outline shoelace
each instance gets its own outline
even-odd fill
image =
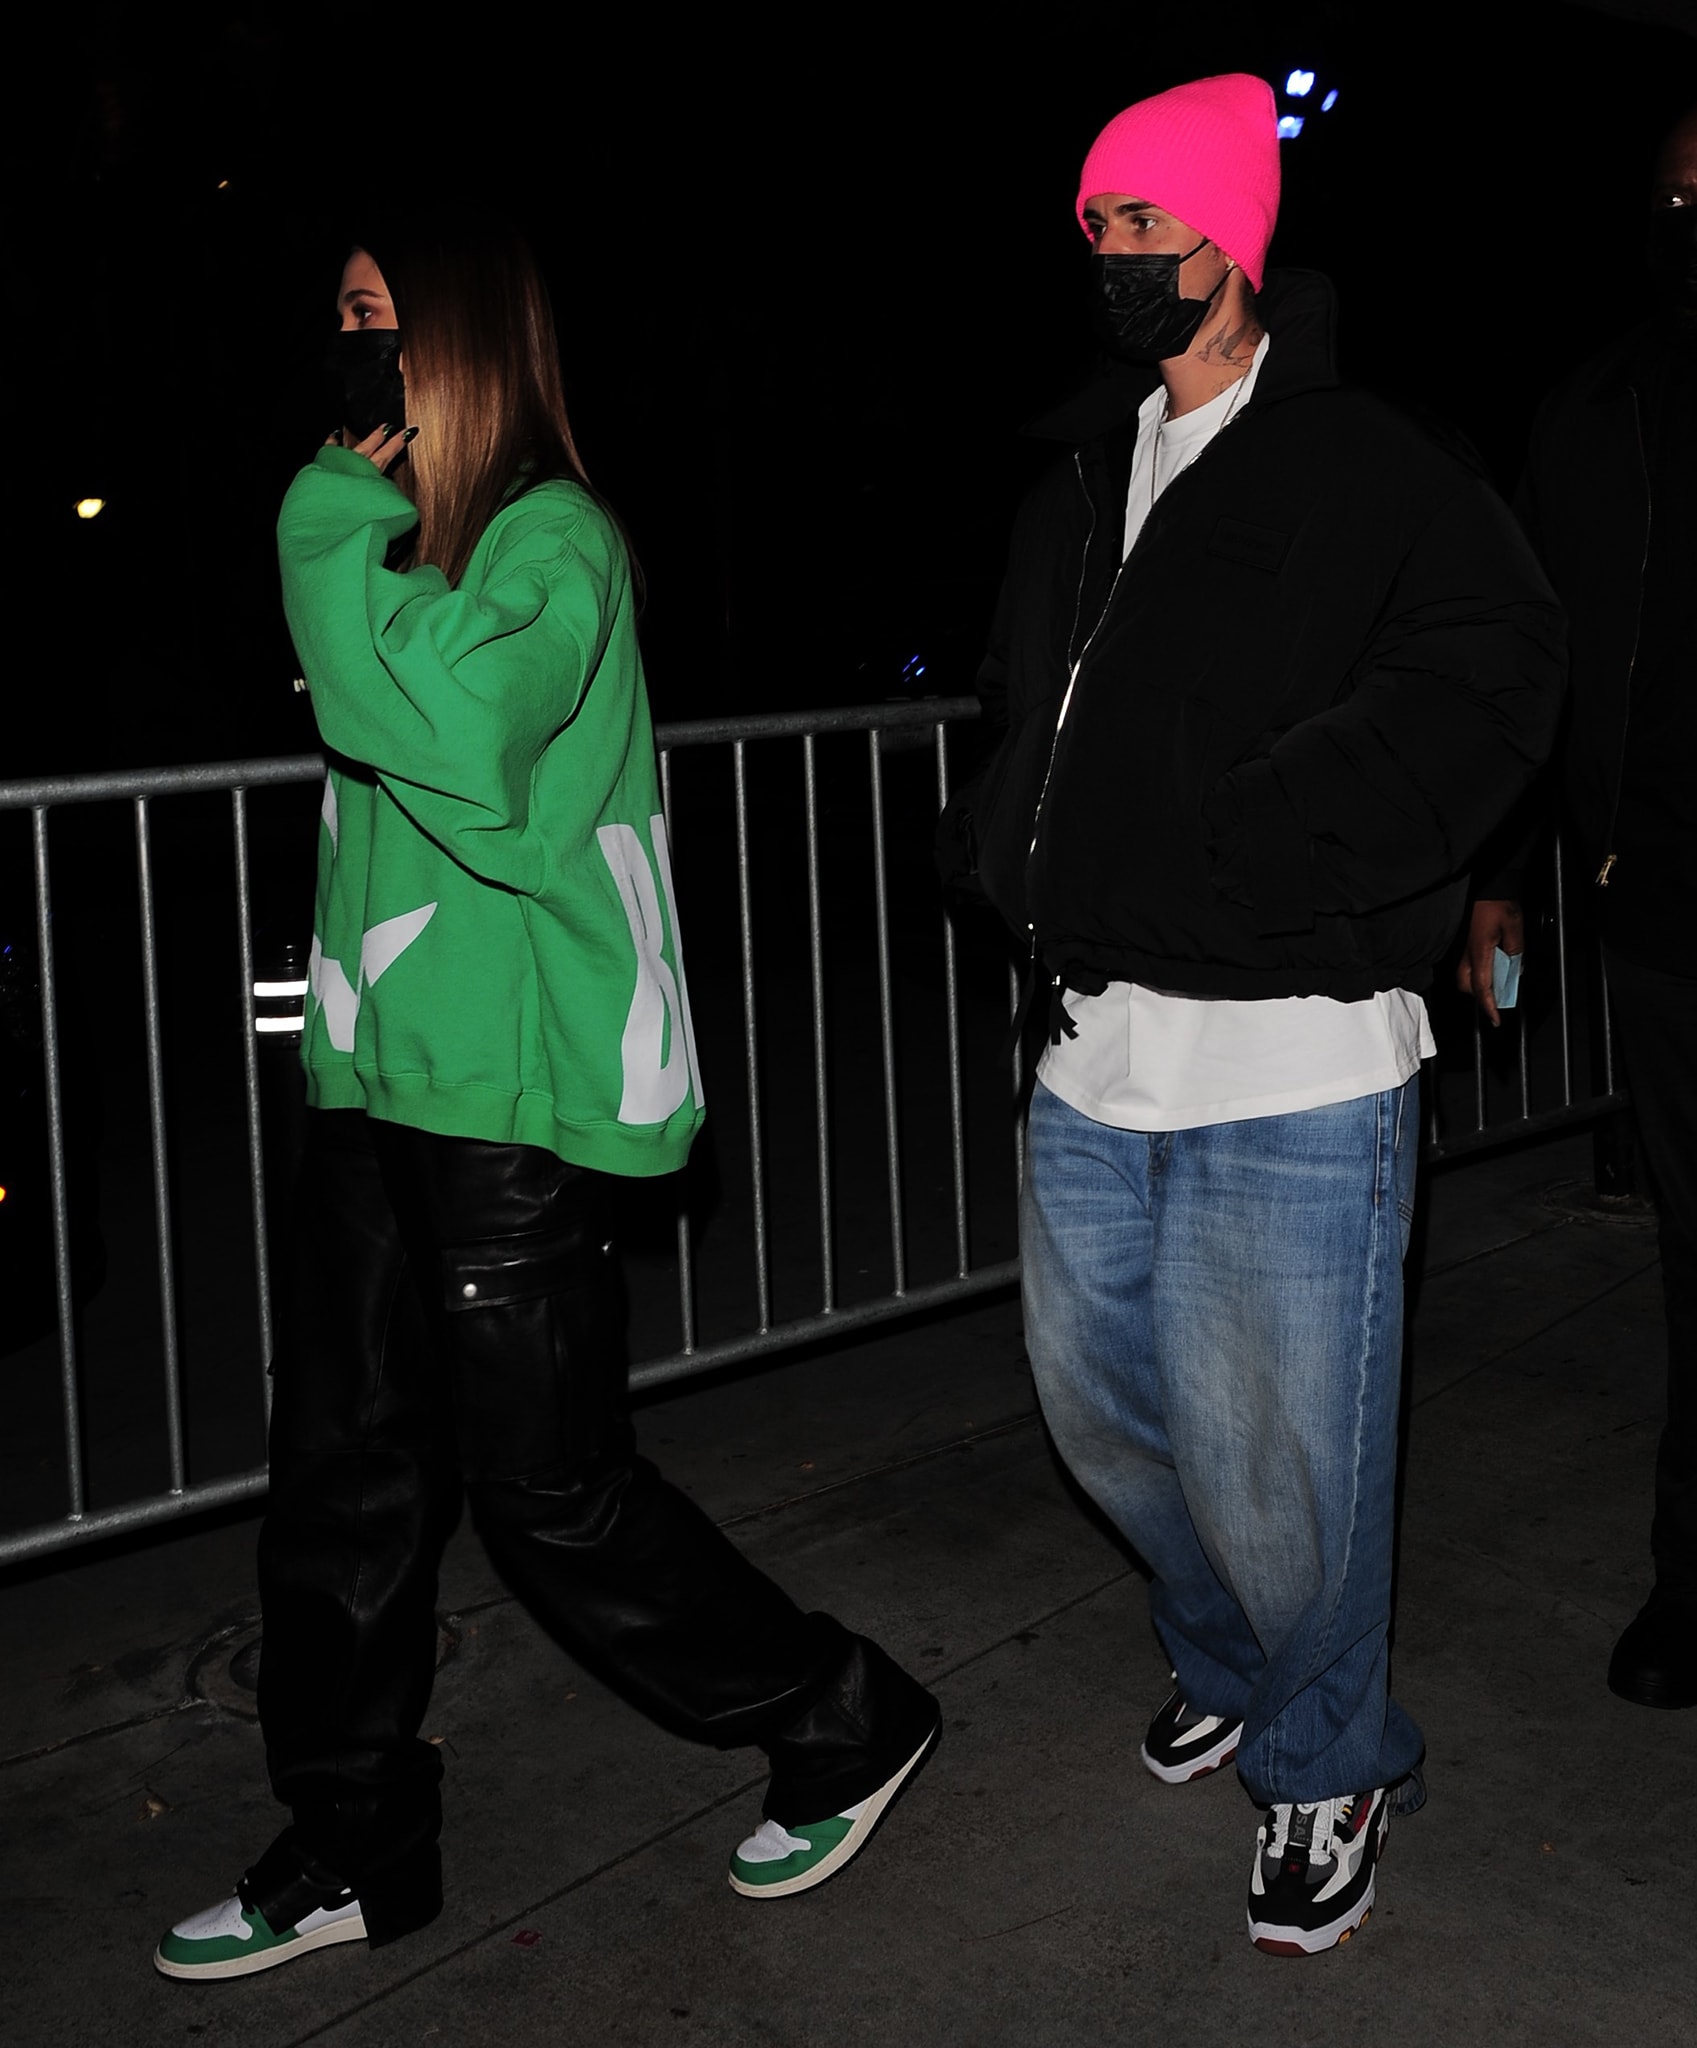
[[[1336,1855],[1334,1840],[1339,1809],[1349,1806],[1349,1800],[1330,1799],[1312,1804],[1276,1804],[1271,1808],[1267,1853],[1282,1860],[1296,1854],[1306,1862],[1313,1860],[1317,1838],[1321,1857]]]

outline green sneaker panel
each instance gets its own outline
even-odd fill
[[[260,1911],[245,1908],[234,1896],[177,1924],[161,1939],[153,1960],[160,1973],[179,1978],[228,1978],[267,1969],[321,1946],[365,1938],[366,1930],[357,1900],[330,1911],[314,1911],[295,1927],[275,1931]]]
[[[805,1877],[836,1850],[854,1830],[855,1816],[835,1816],[795,1830],[779,1830],[784,1837],[800,1845],[780,1856],[755,1859],[744,1854],[780,1827],[776,1822],[765,1822],[758,1833],[740,1846],[732,1858],[733,1882],[759,1892]]]

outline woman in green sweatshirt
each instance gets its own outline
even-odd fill
[[[529,251],[497,222],[442,216],[388,232],[349,257],[337,305],[345,424],[290,487],[278,528],[285,604],[328,754],[304,1048],[310,1106],[271,1426],[271,1488],[258,1556],[265,1632],[259,1700],[272,1788],[293,1819],[225,1901],[176,1925],[154,1956],[168,1976],[241,1976],[334,1942],[395,1940],[440,1911],[440,1750],[418,1737],[434,1668],[437,1563],[463,1488],[490,1556],[545,1629],[661,1724],[702,1742],[763,1747],[773,1766],[762,1823],[731,1857],[732,1886],[759,1899],[809,1888],[848,1862],[937,1737],[936,1701],[874,1645],[823,1614],[805,1615],[634,1449],[611,1218],[613,1176],[662,1174],[681,1165],[703,1112],[624,537],[583,476],[565,413],[551,313]]]

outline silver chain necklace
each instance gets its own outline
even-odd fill
[[[1230,422],[1242,398],[1252,372],[1246,370],[1236,383],[1231,400],[1218,426],[1168,480],[1169,488],[1174,476],[1183,473]],[[1168,405],[1171,401],[1164,398],[1151,446],[1149,510],[1152,514],[1159,492],[1158,475],[1162,436],[1169,419]]]

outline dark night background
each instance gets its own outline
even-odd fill
[[[1450,414],[1511,488],[1533,406],[1554,378],[1637,317],[1644,195],[1656,136],[1697,91],[1689,0],[1491,0],[1395,9],[1322,1],[1246,4],[1190,9],[1012,6],[999,13],[890,8],[684,17],[629,9],[586,30],[559,8],[420,12],[253,5],[77,8],[14,81],[11,431],[25,633],[13,636],[5,775],[297,750],[315,744],[277,603],[271,527],[282,488],[330,420],[316,365],[347,236],[373,200],[435,190],[486,197],[527,229],[555,291],[574,421],[592,475],[623,512],[648,571],[650,687],[662,718],[910,694],[903,664],[922,658],[921,692],[969,690],[1013,506],[1038,457],[1017,428],[1090,368],[1081,301],[1086,248],[1070,217],[1078,163],[1101,122],[1130,100],[1207,71],[1314,69],[1306,132],[1285,148],[1286,194],[1272,260],[1323,267],[1340,288],[1345,374]],[[90,523],[71,509],[89,493],[109,501]]]

